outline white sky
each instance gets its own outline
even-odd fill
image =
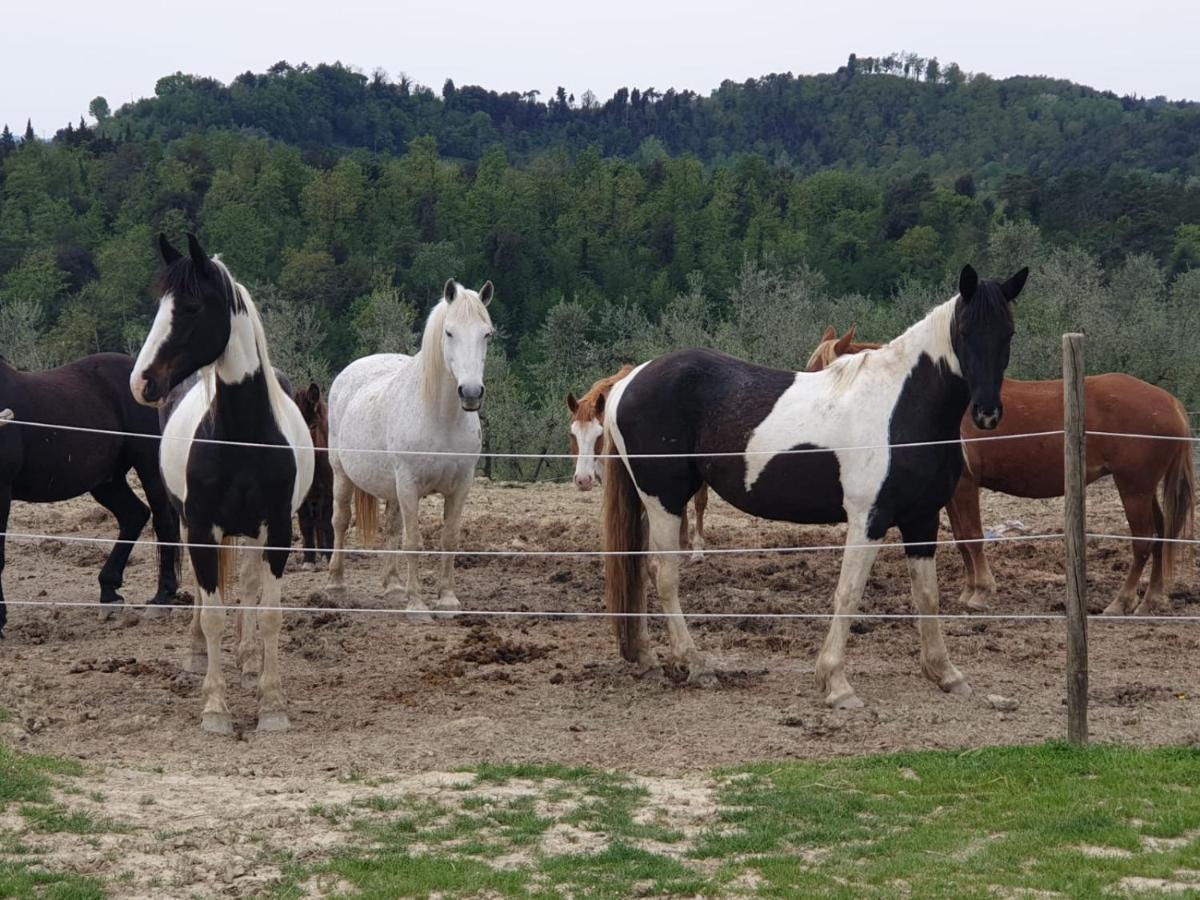
[[[114,110],[128,100],[152,94],[157,78],[178,71],[212,76],[226,82],[245,70],[261,71],[276,61],[343,62],[370,72],[377,66],[439,89],[446,77],[496,90],[541,90],[545,97],[560,83],[578,97],[589,87],[603,100],[619,87],[689,88],[706,93],[723,81],[785,71],[801,74],[834,71],[852,51],[866,57],[906,49],[992,75],[1047,74],[1122,93],[1200,100],[1200,66],[1196,66],[1200,3],[1187,0],[1095,1],[1087,5],[1046,0],[822,0],[662,3],[646,0],[608,0],[586,5],[564,0],[494,0],[490,2],[343,0],[152,2],[148,0],[6,0],[0,7],[0,121],[20,133],[28,116],[43,136],[84,114],[92,97],[103,94]]]

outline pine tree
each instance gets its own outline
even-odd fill
[[[15,150],[17,145],[14,137],[7,124],[5,124],[2,131],[0,131],[0,159],[5,157]]]
[[[22,141],[23,144],[29,144],[36,141],[36,135],[32,127],[31,119],[27,119],[27,126]]]

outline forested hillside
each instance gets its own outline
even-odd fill
[[[1198,292],[1189,270],[1200,262],[1200,105],[1120,97],[1046,78],[994,79],[910,55],[851,60],[835,74],[725,82],[709,96],[649,88],[620,91],[605,101],[560,91],[548,100],[447,83],[440,93],[381,73],[368,77],[339,65],[277,66],[223,83],[179,73],[159,80],[154,97],[111,111],[102,97],[91,104],[97,123],[67,126],[50,142],[0,132],[0,349],[18,365],[40,366],[102,348],[136,348],[149,321],[155,232],[196,230],[263,302],[276,355],[298,375],[325,378],[357,353],[411,346],[411,334],[446,277],[497,284],[495,316],[503,331],[489,394],[493,442],[542,441],[566,387],[580,388],[606,366],[682,343],[705,342],[774,362],[798,365],[826,322],[856,318],[885,339],[948,289],[950,274],[969,259],[995,275],[1027,262],[1037,266],[1017,341],[1017,365],[1033,374],[1059,327],[1147,328],[1144,339],[1114,336],[1091,359],[1132,371],[1191,397],[1196,380],[1167,359]],[[520,435],[527,409],[542,423]]]

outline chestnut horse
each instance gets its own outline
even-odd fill
[[[1125,374],[1114,373],[1086,377],[1087,482],[1112,474],[1134,538],[1192,538],[1194,522],[1194,470],[1188,416],[1181,402],[1164,390]],[[967,464],[947,509],[955,539],[978,542],[958,545],[965,563],[966,583],[960,600],[973,609],[986,609],[995,595],[995,581],[983,549],[979,499],[980,487],[1019,497],[1048,498],[1064,495],[1062,434],[1010,440],[968,442],[963,445]],[[1174,576],[1179,544],[1151,540],[1132,541],[1133,563],[1123,586],[1105,614],[1152,613]],[[1060,430],[1063,422],[1063,381],[1022,381],[1005,378],[1001,394],[1006,415],[994,435],[1012,435]],[[830,326],[806,367],[811,371],[820,370],[841,355],[877,349],[879,344],[854,341],[854,326],[841,338]],[[1138,604],[1137,588],[1148,557],[1152,560],[1149,587]],[[1147,440],[1106,436],[1095,432],[1157,435],[1181,440]],[[961,435],[970,438],[982,435],[967,416],[962,420]],[[1161,482],[1162,501],[1156,496]]]
[[[602,452],[604,413],[607,397],[612,388],[635,368],[628,364],[615,374],[598,381],[578,400],[571,391],[567,397],[567,405],[572,415],[569,431],[571,452],[576,458],[574,482],[578,490],[586,492],[602,482]],[[680,530],[680,545],[694,550],[693,559],[700,561],[705,544],[704,535],[704,517],[708,501],[708,486],[703,484],[692,499],[695,511],[695,536],[690,538],[686,510],[681,517]]]

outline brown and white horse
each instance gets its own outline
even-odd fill
[[[571,391],[567,397],[567,405],[572,415],[569,430],[571,452],[576,458],[574,482],[578,490],[586,492],[602,482],[603,436],[604,413],[607,397],[613,387],[630,373],[634,367],[628,364],[615,374],[598,381],[578,400]],[[700,560],[705,546],[704,529],[704,517],[708,502],[708,487],[703,485],[692,499],[695,512],[695,535],[690,537],[686,509],[681,517],[680,530],[681,547],[693,549],[693,560]]]
[[[319,557],[331,558],[333,543],[333,474],[328,454],[329,419],[327,406],[315,381],[307,389],[295,391],[293,397],[307,425],[313,442],[315,455],[312,486],[297,513],[303,544],[303,568],[310,571],[316,568]]]
[[[1125,374],[1113,373],[1086,377],[1087,476],[1088,483],[1112,474],[1134,538],[1189,538],[1193,535],[1195,478],[1188,417],[1182,403],[1167,391]],[[995,580],[983,550],[979,498],[980,487],[1027,499],[1063,496],[1063,438],[1061,434],[1001,441],[968,441],[964,446],[966,465],[947,510],[955,539],[978,541],[959,545],[967,574],[961,600],[972,609],[986,609],[995,595]],[[1179,544],[1149,540],[1132,541],[1133,563],[1123,587],[1105,610],[1105,614],[1152,613],[1175,574]],[[1013,435],[1060,430],[1063,422],[1063,381],[1022,381],[1005,378],[1000,393],[1006,414],[993,435]],[[854,341],[854,326],[839,338],[831,326],[809,360],[808,371],[819,371],[839,356],[877,349],[879,344]],[[1137,603],[1137,588],[1147,560],[1152,559],[1149,586],[1141,602]],[[1153,435],[1181,440],[1116,438],[1094,432]],[[961,423],[962,436],[969,438],[982,435],[966,415]],[[1156,492],[1162,484],[1161,505]]]

